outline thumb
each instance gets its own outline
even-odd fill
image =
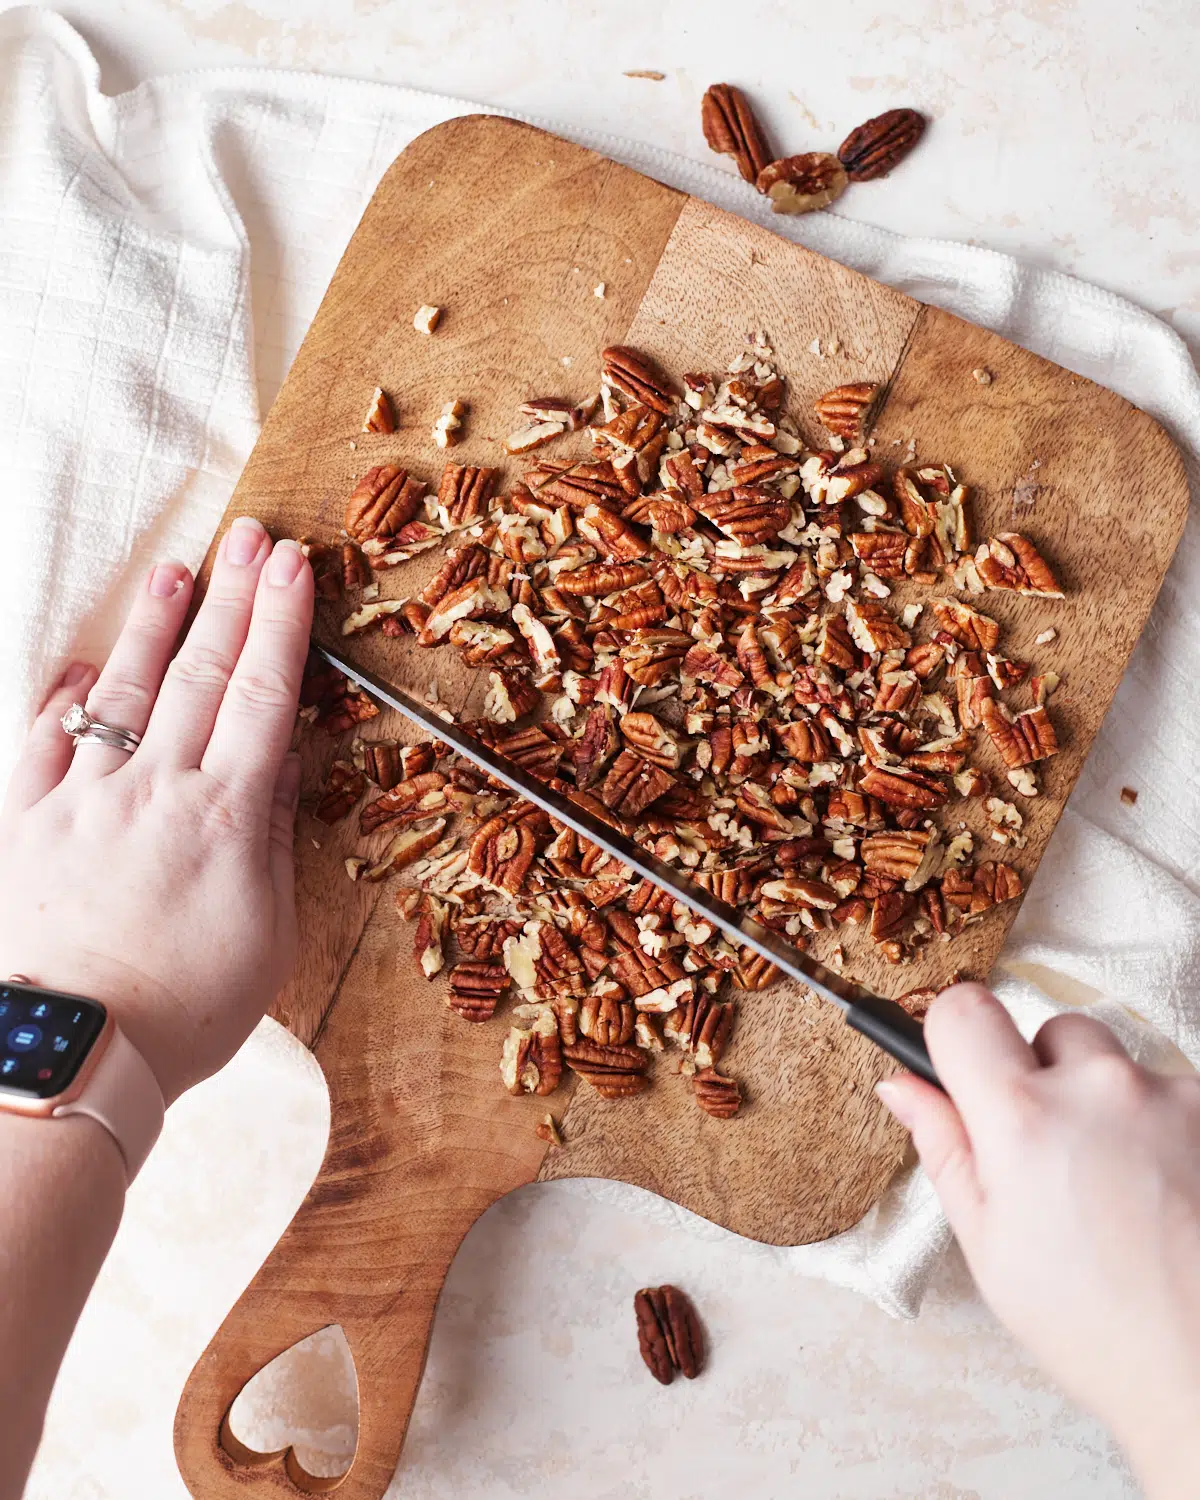
[[[269,862],[270,876],[280,911],[290,913],[294,910],[294,839],[296,814],[299,801],[301,778],[301,761],[297,752],[289,752],[282,761],[274,789],[270,813],[269,842]]]
[[[877,1083],[876,1092],[890,1112],[910,1131],[922,1165],[933,1185],[950,1224],[965,1249],[969,1248],[982,1206],[982,1192],[977,1178],[972,1146],[958,1111],[951,1099],[937,1088],[912,1075],[898,1075]]]

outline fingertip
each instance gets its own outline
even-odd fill
[[[268,585],[278,587],[287,587],[294,583],[305,568],[306,561],[297,542],[291,539],[283,539],[276,543],[268,560],[265,570],[265,580]]]

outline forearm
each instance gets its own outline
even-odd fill
[[[0,1500],[18,1500],[41,1436],[45,1411],[63,1354],[119,1225],[125,1193],[124,1166],[115,1142],[100,1125],[83,1116],[52,1121],[0,1114]]]

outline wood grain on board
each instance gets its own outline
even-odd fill
[[[571,144],[493,116],[442,124],[411,144],[384,177],[343,260],[237,488],[225,519],[252,512],[277,535],[332,537],[355,479],[375,462],[402,462],[435,486],[443,464],[428,431],[447,399],[471,403],[458,462],[502,465],[510,482],[521,470],[500,448],[522,399],[554,392],[579,398],[595,391],[601,347],[630,341],[673,370],[722,368],[751,328],[768,332],[789,385],[789,405],[812,438],[811,399],[846,379],[876,379],[888,388],[875,428],[877,455],[899,455],[913,438],[920,461],[949,463],[974,492],[977,533],[1017,528],[1032,536],[1061,573],[1069,597],[1049,604],[989,595],[986,608],[1005,624],[1004,650],[1022,656],[1049,623],[1060,639],[1035,657],[1064,676],[1052,707],[1065,748],[1045,769],[1045,796],[1027,805],[1029,844],[1015,859],[1028,878],[1038,861],[1158,588],[1182,526],[1188,497],[1179,454],[1153,421],[1120,399],[993,336]],[[331,1143],[317,1180],[290,1227],[195,1367],[176,1416],[176,1454],[191,1493],[206,1500],[337,1487],[347,1500],[379,1500],[394,1470],[420,1378],[438,1291],[461,1238],[488,1205],[519,1184],[562,1176],[602,1176],[645,1186],[730,1229],[775,1244],[807,1243],[849,1227],[877,1198],[903,1156],[904,1137],[875,1102],[871,1085],[893,1066],[821,1004],[785,985],[743,997],[728,1066],[749,1100],[732,1123],[699,1112],[684,1081],[660,1065],[652,1089],[632,1101],[606,1102],[571,1078],[547,1101],[506,1096],[497,1069],[505,1019],[472,1028],[444,1007],[445,976],[430,984],[417,975],[389,887],[351,884],[341,860],[362,848],[355,817],[330,829],[302,814],[297,847],[302,947],[296,974],[273,1010],[313,1050],[331,1089]],[[361,1413],[356,1461],[341,1481],[313,1481],[288,1454],[252,1455],[227,1431],[226,1416],[239,1390],[263,1365],[307,1334],[334,1322],[343,1325],[356,1361]],[[478,704],[482,683],[447,650],[429,652],[373,633],[352,643],[361,664],[460,709]],[[944,979],[950,967],[985,976],[1016,910],[994,911],[950,948],[896,971],[849,942],[851,969],[885,994]],[[401,428],[389,436],[358,431],[375,384],[394,396]],[[344,745],[309,733],[301,746],[309,795]],[[384,594],[411,595],[438,565],[436,551],[382,577]],[[562,1119],[567,1146],[550,1152],[533,1130],[547,1106]],[[411,315],[422,302],[447,309],[433,338],[414,332]],[[367,726],[367,737],[412,737],[387,713]],[[332,639],[346,606],[322,606],[318,629]]]

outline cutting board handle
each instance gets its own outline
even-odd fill
[[[423,1172],[409,1174],[410,1194],[403,1195],[392,1171],[386,1189],[373,1174],[350,1181],[343,1169],[323,1170],[295,1219],[223,1323],[188,1378],[174,1424],[176,1456],[184,1481],[197,1500],[226,1500],[251,1494],[287,1496],[336,1490],[346,1500],[380,1500],[394,1474],[417,1393],[438,1296],[454,1252],[479,1211],[479,1201],[444,1200],[434,1220],[410,1219],[409,1232],[381,1244],[380,1223],[395,1226],[398,1201],[408,1196],[413,1215],[422,1214]],[[229,1429],[229,1411],[242,1389],[265,1365],[308,1335],[340,1323],[354,1358],[359,1398],[359,1439],[351,1470],[336,1480],[307,1475],[290,1450],[264,1455],[245,1448]]]

